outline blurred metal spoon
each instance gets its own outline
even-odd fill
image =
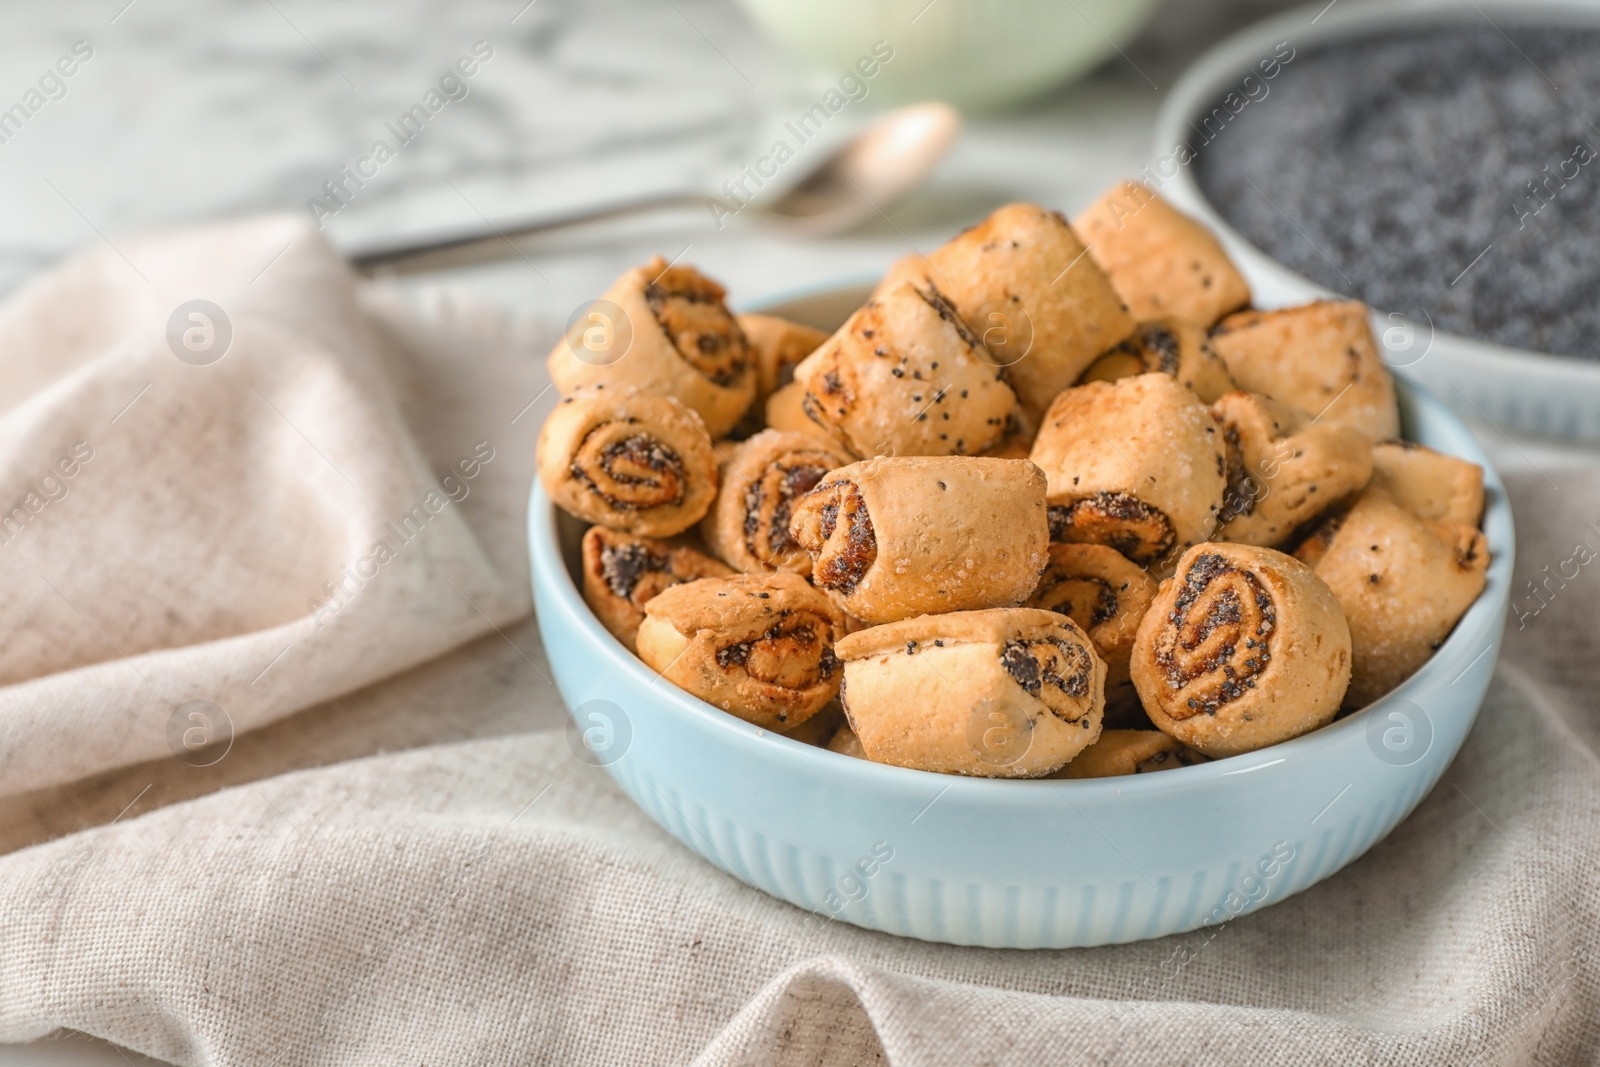
[[[350,257],[354,267],[367,274],[407,273],[465,266],[517,255],[517,239],[563,228],[670,207],[717,206],[729,215],[745,216],[770,231],[789,236],[816,238],[844,232],[864,223],[919,185],[953,144],[962,122],[956,110],[942,103],[924,103],[898,109],[882,116],[769,203],[744,202],[693,192],[672,193],[504,226],[493,226],[448,237],[359,250]]]

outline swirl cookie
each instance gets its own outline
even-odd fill
[[[712,504],[717,488],[717,459],[700,418],[659,395],[634,388],[597,385],[576,391],[558,404],[542,428],[537,449],[538,474],[546,493],[557,506],[582,520],[643,536],[662,537],[680,533],[700,520]]]
[[[793,381],[794,370],[804,359],[824,343],[829,336],[825,332],[775,316],[762,314],[741,314],[736,319],[749,344],[757,375],[756,402],[760,406],[777,390]]]
[[[765,729],[791,730],[824,708],[837,694],[841,677],[833,645],[842,634],[843,618],[828,600],[795,574],[781,573],[703,579],[669,588],[649,601],[636,639],[640,658],[667,680],[703,700]]]
[[[812,419],[832,431],[858,456],[966,455],[979,453],[1002,438],[1017,399],[979,342],[946,298],[933,286],[920,287],[907,283],[877,297],[856,312],[829,340],[795,370],[795,379],[806,388],[805,409]]]
[[[794,507],[790,527],[794,539],[812,555],[812,580],[846,612],[871,624],[889,623],[916,615],[1020,604],[1033,590],[1046,563],[1047,531],[1043,474],[1027,461],[961,457],[909,457],[869,459],[834,471]]]
[[[1190,390],[1204,403],[1211,403],[1224,394],[1237,388],[1224,362],[1211,345],[1205,328],[1184,320],[1168,319],[1141,323],[1130,337],[1097,358],[1083,374],[1079,384],[1090,381],[1111,381],[1147,373],[1163,373],[1173,377]]]
[[[1209,412],[1190,391],[1166,374],[1146,374],[1111,382],[1094,381],[1065,391],[1053,403],[1033,446],[1031,460],[1047,474],[1051,541],[1104,544],[1143,564],[1154,563],[1212,535],[1222,505],[1226,467],[1223,440]]]
[[[846,674],[841,698],[854,733],[866,756],[873,761],[929,771],[993,777],[1037,777],[1056,770],[1100,736],[1105,668],[1086,635],[1067,617],[1038,609],[1014,608],[959,612],[910,619],[851,634],[836,646]]]
[[[1359,301],[1323,301],[1275,311],[1244,311],[1221,320],[1212,331],[1212,344],[1224,359],[1240,389],[1264,395],[1307,412],[1318,422],[1356,428],[1374,442],[1400,436],[1397,400],[1392,379],[1379,354],[1370,327],[1367,306]]]
[[[1424,520],[1403,507],[1382,489],[1368,488],[1348,510],[1330,515],[1295,552],[1298,558],[1311,565],[1332,590],[1348,621],[1355,663],[1345,703],[1351,707],[1364,707],[1412,675],[1439,647],[1485,586],[1489,552],[1485,537],[1472,525]]]
[[[790,535],[789,524],[794,503],[811,491],[830,471],[853,462],[843,450],[826,444],[814,436],[766,430],[731,448],[720,474],[721,487],[717,499],[699,527],[707,546],[720,558],[742,572],[785,570],[809,577],[812,558]]]
[[[689,266],[670,266],[659,256],[646,265],[627,271],[553,349],[547,361],[551,379],[564,396],[593,383],[629,384],[670,396],[698,413],[715,439],[725,436],[739,422],[757,393],[758,373],[747,338],[724,302],[724,289]]]
[[[1232,392],[1211,405],[1212,414],[1222,428],[1228,461],[1228,483],[1218,540],[1273,547],[1283,544],[1297,528],[1365,486],[1373,472],[1373,448],[1365,435],[1349,427],[1313,421],[1303,412],[1254,393]]]
[[[1178,317],[1208,327],[1227,313],[1247,305],[1252,297],[1246,282],[1210,230],[1175,209],[1145,185],[1123,181],[1077,217],[1073,224],[1135,318],[1145,320]]]
[[[1049,562],[1026,606],[1066,614],[1086,632],[1107,666],[1107,691],[1129,683],[1129,663],[1136,632],[1157,591],[1157,582],[1146,571],[1112,548],[1094,544],[1050,544]]]
[[[1033,204],[1017,203],[1001,207],[982,222],[951,240],[928,257],[928,269],[990,351],[993,364],[1003,367],[1024,411],[1037,421],[1060,391],[1073,384],[1093,359],[1131,334],[1135,323],[1108,279],[1062,216]]]
[[[1075,779],[1109,777],[1154,772],[1208,761],[1204,755],[1186,747],[1176,739],[1158,730],[1138,729],[1104,729],[1096,742],[1085,749],[1063,768],[1050,776],[1054,778]]]
[[[1137,635],[1131,663],[1132,678],[1151,721],[1164,732],[1210,757],[1235,755],[1287,740],[1325,725],[1335,717],[1351,677],[1351,633],[1332,590],[1308,566],[1280,552],[1252,546],[1212,543],[1193,546],[1180,560],[1174,577],[1164,582]]]
[[[632,651],[639,627],[644,617],[644,605],[669,586],[708,577],[725,577],[734,573],[728,566],[692,548],[636,536],[594,525],[584,535],[581,546],[584,599],[607,630]]]
[[[1391,440],[1374,446],[1372,485],[1389,493],[1397,503],[1421,518],[1476,527],[1481,522],[1484,506],[1483,468],[1468,461],[1440,453],[1414,442]]]

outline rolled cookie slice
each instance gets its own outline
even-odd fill
[[[721,438],[737,425],[757,394],[758,374],[747,338],[724,302],[724,288],[687,265],[670,266],[660,257],[627,272],[576,322],[550,352],[548,367],[552,381],[564,396],[594,383],[630,384],[669,396],[699,414],[713,438]]]
[[[1078,216],[1072,223],[1137,320],[1178,317],[1209,327],[1225,314],[1247,305],[1251,297],[1248,285],[1210,230],[1178,211],[1145,185],[1123,181]]]
[[[795,371],[795,379],[806,389],[805,410],[810,417],[833,432],[858,456],[968,455],[983,451],[1002,437],[1017,400],[980,342],[937,288],[907,283],[868,302]]]
[[[895,261],[874,289],[870,298],[876,299],[907,282],[925,288],[938,277],[930,266],[927,258],[918,253],[911,253]]]
[[[841,676],[833,645],[842,634],[843,618],[828,600],[795,574],[781,573],[703,579],[669,588],[648,602],[637,640],[639,658],[668,681],[711,704],[765,729],[792,730],[823,709],[837,695]]]
[[[1212,543],[1193,546],[1181,559],[1174,577],[1164,582],[1137,635],[1131,665],[1132,678],[1151,721],[1162,731],[1209,756],[1232,756],[1287,740],[1323,726],[1334,719],[1351,676],[1351,633],[1332,590],[1308,566],[1275,550],[1243,545]]]
[[[1129,683],[1129,663],[1136,632],[1157,592],[1157,581],[1143,569],[1109,546],[1089,544],[1053,544],[1049,546],[1049,562],[1026,606],[1064,613],[1087,632],[1108,669],[1107,689]]]
[[[1481,522],[1484,506],[1483,469],[1474,463],[1441,453],[1414,442],[1391,439],[1373,447],[1373,486],[1389,493],[1396,502],[1421,518],[1476,527]]]
[[[1332,590],[1349,624],[1353,653],[1353,672],[1345,703],[1354,709],[1365,706],[1400,684],[1428,660],[1484,589],[1489,555],[1486,539],[1474,526],[1420,519],[1381,489],[1369,488],[1347,509],[1330,515],[1295,552],[1297,557],[1311,565]]]
[[[929,271],[988,349],[992,363],[1003,368],[1026,414],[1037,421],[1060,391],[1072,385],[1095,358],[1133,333],[1134,320],[1108,280],[1062,215],[1032,204],[1018,203],[1001,207],[981,223],[957,236],[928,257]]]
[[[591,526],[582,539],[583,598],[608,631],[633,652],[637,633],[644,618],[644,606],[654,597],[672,585],[708,577],[725,577],[734,573],[730,567],[690,547],[635,536],[601,526]]]
[[[1031,594],[1046,563],[1045,476],[1028,461],[965,457],[869,459],[834,471],[794,507],[790,527],[793,538],[813,556],[812,580],[847,613],[874,625],[923,614],[1018,605]]]
[[[831,470],[848,465],[853,459],[841,449],[822,442],[814,436],[766,430],[730,448],[720,474],[720,490],[716,501],[699,527],[707,546],[720,558],[742,572],[790,571],[805,577],[811,573],[811,557],[790,535],[789,524],[794,503],[813,489]]]
[[[1065,615],[1034,609],[1018,608],[959,612],[917,618],[873,628],[847,637],[837,646],[846,677],[841,696],[853,730],[866,756],[873,761],[928,771],[992,777],[1037,777],[1054,771],[1100,736],[1105,668],[1084,632]]]
[[[658,394],[631,387],[599,384],[576,391],[559,402],[541,429],[537,449],[537,470],[545,491],[556,505],[578,518],[640,536],[663,537],[680,533],[702,519],[717,493],[717,458],[700,417]]]
[[[752,313],[737,315],[736,319],[749,343],[757,375],[756,403],[761,406],[777,390],[793,381],[794,368],[827,340],[828,334],[823,331],[776,316]]]
[[[1083,779],[1148,773],[1207,762],[1204,755],[1186,747],[1176,739],[1158,730],[1132,729],[1103,729],[1098,740],[1050,777],[1066,779]]]
[[[1312,421],[1306,413],[1255,393],[1233,392],[1216,401],[1210,410],[1222,428],[1228,457],[1228,485],[1217,540],[1276,547],[1287,541],[1296,529],[1364,487],[1373,472],[1373,449],[1367,436],[1349,427]]]
[[[1084,372],[1079,384],[1090,381],[1111,381],[1147,373],[1162,373],[1172,376],[1189,389],[1204,403],[1211,403],[1224,394],[1237,388],[1224,362],[1211,345],[1205,328],[1185,320],[1167,319],[1139,324],[1134,334],[1101,356]]]
[[[1221,320],[1212,332],[1212,344],[1221,354],[1240,389],[1264,395],[1308,412],[1318,422],[1352,427],[1375,442],[1400,436],[1397,400],[1392,377],[1380,357],[1371,332],[1367,306],[1359,301],[1321,301],[1276,311],[1244,311]]]
[[[1063,392],[1053,404],[1034,443],[1031,458],[1047,475],[1051,541],[1104,544],[1121,552],[1136,563],[1149,564],[1172,559],[1187,546],[1210,538],[1222,507],[1226,468],[1223,438],[1206,407],[1172,376],[1156,373],[1108,382],[1092,382]]]

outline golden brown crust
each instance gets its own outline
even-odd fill
[[[1078,384],[1090,381],[1111,381],[1146,373],[1162,373],[1170,375],[1192,391],[1204,403],[1211,403],[1224,394],[1237,388],[1222,358],[1211,345],[1205,328],[1188,320],[1166,319],[1140,323],[1133,335],[1097,358],[1083,374]]]
[[[836,470],[792,510],[791,534],[813,557],[813,580],[846,612],[870,623],[886,623],[921,614],[1020,604],[1032,591],[1046,562],[1047,531],[1043,475],[1029,462],[969,457],[871,459]]]
[[[1228,447],[1228,486],[1216,539],[1278,548],[1301,526],[1364,487],[1373,473],[1373,449],[1367,436],[1349,427],[1312,421],[1304,412],[1256,394],[1236,392],[1223,396],[1211,407]]]
[[[935,287],[904,284],[867,303],[795,371],[795,379],[806,388],[805,413],[839,437],[856,456],[968,455],[978,453],[1001,439],[1017,400],[986,352],[947,299]]]
[[[1392,440],[1374,446],[1372,484],[1390,494],[1396,502],[1421,518],[1476,527],[1481,522],[1484,506],[1483,470],[1478,465],[1411,442]]]
[[[1055,770],[1098,736],[1103,712],[1105,668],[1082,629],[1065,616],[1037,609],[1011,608],[961,612],[903,620],[850,635],[837,646],[846,677],[841,697],[854,732],[867,757],[877,762],[938,772],[997,777],[1036,777]]]
[[[1160,771],[1206,762],[1208,758],[1159,730],[1139,729],[1103,729],[1099,739],[1050,777],[1066,779],[1080,779],[1119,776]]]
[[[1368,306],[1358,301],[1320,301],[1296,307],[1271,311],[1245,311],[1227,317],[1213,329],[1212,344],[1221,353],[1240,388],[1304,410],[1318,422],[1352,427],[1375,442],[1400,436],[1397,400],[1392,377],[1382,361],[1370,329]]]
[[[797,575],[781,573],[713,578],[672,586],[649,601],[637,638],[639,658],[667,680],[703,700],[765,729],[791,730],[825,707],[837,694],[841,676],[832,646],[842,634],[843,618],[830,602]]]
[[[643,536],[662,537],[678,534],[702,519],[717,490],[717,460],[700,418],[662,396],[631,387],[599,384],[576,391],[558,404],[540,431],[537,468],[544,489],[554,504],[580,519]]]
[[[1485,537],[1471,525],[1422,520],[1397,503],[1383,489],[1369,488],[1346,510],[1330,517],[1295,554],[1312,565],[1337,598],[1351,630],[1354,668],[1345,704],[1362,708],[1400,684],[1430,658],[1485,587],[1489,551]]]
[[[843,450],[824,443],[815,436],[765,430],[725,451],[726,460],[720,472],[721,487],[717,499],[701,524],[701,533],[708,547],[723,560],[742,572],[785,570],[804,576],[811,574],[811,557],[790,535],[789,524],[794,503],[813,489],[830,471],[853,462]]]
[[[1092,382],[1063,392],[1053,404],[1034,443],[1031,460],[1047,473],[1052,541],[1106,544],[1140,563],[1155,563],[1211,536],[1222,505],[1226,465],[1222,438],[1209,412],[1192,393],[1168,375],[1156,373],[1108,382]]]
[[[1146,571],[1112,548],[1094,544],[1053,544],[1049,546],[1049,562],[1026,606],[1044,609],[1067,615],[1087,632],[1108,668],[1107,689],[1129,682],[1129,662],[1137,629],[1156,594],[1157,582]]]
[[[698,413],[713,437],[724,437],[739,421],[755,397],[758,373],[745,335],[723,301],[723,288],[688,266],[670,266],[658,256],[649,263],[624,273],[595,305],[609,307],[580,319],[552,350],[547,362],[553,384],[565,395],[594,384],[631,385],[670,397]]]
[[[669,586],[702,578],[728,576],[735,572],[721,562],[687,546],[632,535],[600,526],[591,526],[582,539],[583,595],[587,604],[610,633],[633,652],[638,629],[644,618],[644,605]]]
[[[910,253],[895,261],[874,289],[870,298],[875,300],[904,283],[910,282],[925,289],[932,281],[937,281],[938,276],[931,268],[927,258],[918,253]]]
[[[995,363],[1003,367],[1024,411],[1037,420],[1059,392],[1074,383],[1091,361],[1133,332],[1134,322],[1106,276],[1086,253],[1083,243],[1060,214],[1032,204],[1018,203],[1001,207],[982,222],[952,239],[928,258],[928,270],[990,350]]]
[[[748,341],[757,373],[756,405],[761,406],[778,389],[791,383],[795,367],[827,340],[827,332],[771,315],[751,313],[735,316]]]
[[[1177,210],[1143,184],[1122,181],[1074,220],[1074,226],[1090,248],[1090,254],[1107,274],[1137,320],[1177,317],[1209,326],[1225,314],[1250,303],[1249,287],[1210,230]]]
[[[1309,567],[1282,553],[1254,546],[1212,543],[1194,546],[1180,560],[1175,577],[1164,582],[1137,635],[1131,666],[1132,678],[1152,723],[1181,742],[1212,756],[1237,755],[1286,740],[1329,723],[1337,712],[1351,673],[1351,634],[1332,591]]]

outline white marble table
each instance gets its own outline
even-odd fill
[[[470,95],[447,105],[328,220],[328,236],[343,247],[494,220],[509,220],[668,189],[717,187],[770,143],[769,132],[810,102],[827,76],[806,71],[763,42],[730,0],[607,0],[576,5],[549,0],[321,4],[291,0],[220,7],[164,0],[94,0],[92,4],[13,7],[0,36],[0,108],[81,40],[93,54],[0,150],[0,293],[71,252],[139,229],[262,211],[302,211],[343,166],[359,161],[392,122],[480,40],[493,53],[466,82]],[[1032,199],[1070,211],[1149,158],[1151,126],[1164,89],[1195,54],[1220,37],[1279,4],[1271,0],[1168,0],[1145,37],[1089,78],[1014,114],[973,118],[957,148],[926,188],[857,234],[813,244],[781,240],[737,223],[719,231],[698,209],[543,239],[509,262],[406,283],[413,289],[441,288],[518,313],[561,320],[626,267],[654,253],[685,257],[728,284],[737,303],[877,272],[912,248],[926,249],[1006,199]],[[87,1038],[69,1035],[30,1046],[0,1047],[0,1065],[151,1062]],[[1486,440],[1513,466],[1584,461],[1562,446],[1523,441],[1512,447],[1486,429]],[[876,103],[870,98],[841,116],[859,122]]]

